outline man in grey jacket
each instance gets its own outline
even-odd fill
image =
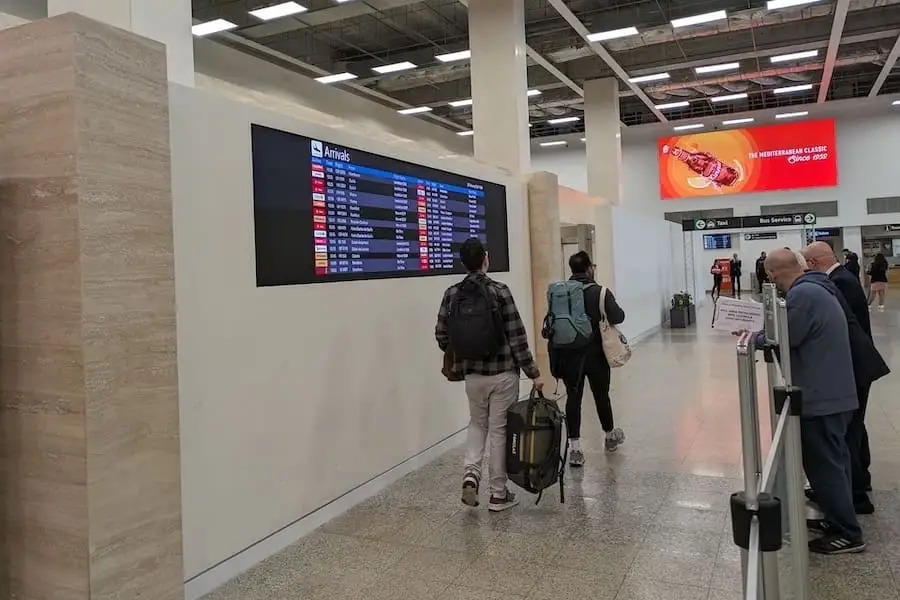
[[[822,521],[811,521],[808,526],[824,535],[809,542],[810,551],[831,555],[863,552],[865,548],[861,527],[855,513],[851,488],[850,452],[845,439],[848,426],[858,405],[847,323],[842,307],[836,297],[837,290],[823,272],[805,272],[796,255],[788,250],[778,250],[767,256],[766,267],[769,277],[786,296],[793,384],[802,390],[801,434],[804,465],[807,477],[825,517]]]

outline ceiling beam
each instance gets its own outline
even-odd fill
[[[869,98],[873,98],[879,93],[887,78],[890,74],[900,55],[900,36],[899,34],[891,50],[885,60],[885,62],[873,86],[868,95]]]
[[[578,18],[565,4],[562,0],[548,0],[549,4],[558,12],[585,42],[610,68],[652,112],[663,123],[668,121],[661,111],[655,107],[655,103],[636,85],[631,82],[628,74],[602,45],[598,43],[593,43],[588,40],[589,32],[586,27]],[[842,0],[848,2],[850,0]]]
[[[834,14],[822,79],[820,84],[817,102],[824,103],[827,97],[840,44],[850,4],[850,0],[838,0],[835,4]]]

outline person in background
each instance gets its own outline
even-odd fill
[[[871,292],[869,300],[869,306],[877,297],[878,303],[878,310],[884,311],[885,298],[888,286],[888,275],[889,265],[883,253],[877,253],[868,269],[867,274],[869,278]]]
[[[451,351],[456,362],[451,370],[464,376],[470,411],[461,501],[468,506],[478,506],[479,489],[486,443],[490,444],[490,497],[488,509],[493,512],[503,511],[518,505],[518,498],[507,488],[506,451],[506,437],[507,409],[518,399],[520,370],[532,381],[536,390],[543,390],[541,375],[530,351],[525,327],[509,288],[487,276],[489,261],[485,247],[476,237],[464,242],[460,250],[460,258],[468,272],[464,280],[446,289],[440,306],[435,329],[436,342],[443,352]]]
[[[844,267],[853,275],[858,279],[860,278],[861,269],[858,255],[850,250],[845,248],[842,252],[844,256]]]
[[[840,292],[837,296],[847,320],[859,409],[855,413],[848,427],[846,439],[851,455],[851,480],[856,514],[872,514],[875,510],[868,493],[871,489],[871,478],[870,471],[871,457],[865,422],[866,411],[870,389],[873,382],[888,374],[890,369],[874,345],[866,296],[859,280],[837,261],[830,246],[823,242],[815,242],[806,249],[806,256],[810,269],[824,273]],[[815,493],[807,492],[811,501],[816,501]]]
[[[762,251],[760,256],[756,261],[755,266],[756,278],[757,276],[758,293],[762,294],[763,285],[768,282],[768,276],[765,267],[765,261],[767,257],[766,252]]]
[[[734,253],[732,258],[730,261],[730,270],[732,281],[732,297],[741,297],[742,262],[737,253]]]
[[[710,269],[710,273],[713,277],[713,285],[711,293],[712,300],[716,300],[721,294],[721,287],[723,275],[722,270],[718,262],[715,258]]]
[[[625,314],[610,291],[597,284],[595,280],[595,267],[589,255],[584,250],[570,256],[571,281],[578,281],[584,285],[585,310],[593,325],[594,336],[587,348],[582,350],[558,351],[552,359],[566,387],[567,396],[566,407],[566,422],[570,446],[569,462],[572,467],[582,467],[586,460],[580,441],[581,433],[582,407],[585,379],[589,382],[597,411],[605,436],[605,451],[614,453],[625,440],[625,433],[615,425],[610,393],[611,369],[603,349],[599,328],[602,317],[600,307],[603,301],[603,311],[610,324],[618,325],[624,322]]]
[[[861,527],[854,509],[851,485],[850,453],[846,440],[848,426],[858,406],[847,321],[839,300],[837,289],[824,273],[811,271],[805,274],[793,251],[775,250],[765,260],[769,277],[786,296],[787,315],[793,383],[802,390],[801,440],[804,466],[809,482],[825,518],[820,521],[807,521],[810,528],[823,534],[809,542],[810,552],[833,555],[863,552],[866,548]],[[765,342],[765,332],[759,332],[756,340],[760,348]]]

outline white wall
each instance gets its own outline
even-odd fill
[[[500,276],[519,298],[524,321],[531,324],[530,287],[523,207],[524,186],[477,165],[389,147],[339,129],[333,131],[204,91],[171,86],[171,118],[181,417],[185,562],[188,579],[463,428],[468,412],[461,386],[446,384],[440,373],[441,357],[433,338],[434,321],[443,290],[456,279],[449,277],[370,281],[270,288],[255,287],[250,123],[254,122],[507,184],[511,259],[511,273]]]

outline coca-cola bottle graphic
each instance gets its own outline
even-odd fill
[[[670,149],[666,146],[663,150],[684,163],[693,171],[716,185],[723,186],[732,186],[739,180],[740,175],[737,169],[727,165],[710,153],[701,151],[692,152],[675,146]]]

